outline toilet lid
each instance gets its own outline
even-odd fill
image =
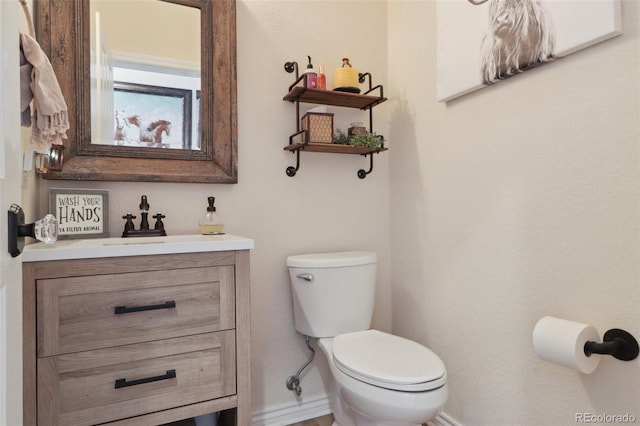
[[[377,386],[388,389],[419,392],[435,389],[444,385],[446,381],[446,371],[443,363],[439,357],[429,349],[413,341],[376,330],[367,330],[336,336],[333,340],[333,356],[336,366],[344,373],[358,380]]]

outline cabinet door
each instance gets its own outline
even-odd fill
[[[235,370],[235,337],[233,330],[217,332],[91,351],[68,354],[38,359],[38,425],[63,425],[67,426],[99,424],[231,395],[236,393]]]
[[[195,268],[48,279],[37,281],[37,348],[39,357],[69,353],[216,331],[235,328],[234,266]]]

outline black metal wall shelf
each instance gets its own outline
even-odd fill
[[[369,76],[369,89],[362,94],[351,93],[332,90],[321,90],[307,87],[306,75],[298,76],[297,62],[287,62],[284,69],[290,73],[295,72],[296,79],[289,88],[289,92],[282,99],[296,104],[296,132],[289,137],[289,144],[283,149],[296,154],[296,167],[291,166],[286,169],[286,174],[291,177],[295,176],[300,166],[300,151],[342,154],[357,154],[370,157],[370,166],[368,172],[363,169],[358,170],[357,174],[360,179],[364,179],[373,169],[373,154],[389,150],[383,145],[375,148],[336,144],[332,143],[309,143],[304,130],[301,130],[300,117],[300,103],[304,103],[361,109],[369,111],[369,132],[373,134],[373,117],[372,108],[388,100],[383,96],[383,85],[378,85],[372,88],[371,73],[359,73],[359,82],[364,83]],[[302,135],[303,142],[294,142],[295,138]],[[371,94],[376,91],[379,95]]]

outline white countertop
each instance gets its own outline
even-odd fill
[[[216,235],[193,235],[150,237],[108,238],[73,240],[64,240],[51,244],[38,243],[25,246],[22,256],[23,262],[29,262],[78,259],[106,257],[131,256],[200,252],[239,250],[251,249],[255,246],[253,239],[228,234]]]

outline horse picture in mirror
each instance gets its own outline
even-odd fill
[[[167,141],[163,142],[163,135],[170,138],[172,124],[169,120],[159,119],[152,121],[147,124],[143,124],[140,115],[132,115],[128,116],[122,111],[115,111],[115,144],[120,145],[139,146],[161,148],[171,148]]]
[[[130,147],[177,149],[190,149],[192,145],[192,100],[194,96],[191,90],[120,82],[116,82],[114,86],[114,126],[115,130],[113,144]],[[183,130],[174,133],[175,129]]]
[[[169,146],[162,143],[162,134],[165,133],[167,137],[171,135],[171,122],[164,120],[160,119],[152,122],[147,125],[142,127],[140,131],[140,142],[146,142],[150,146],[160,147],[165,148]]]

